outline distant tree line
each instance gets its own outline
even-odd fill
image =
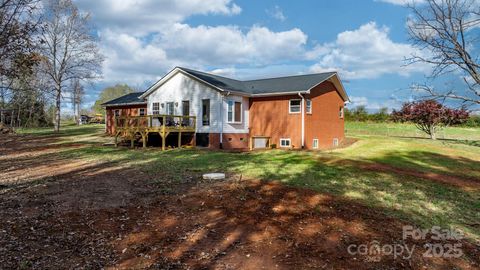
[[[377,112],[371,113],[369,113],[365,106],[358,106],[356,107],[351,109],[347,108],[344,110],[344,114],[345,120],[350,121],[368,122],[366,121],[374,122],[387,122],[392,120],[389,111],[390,110],[386,107],[380,108]]]
[[[346,121],[368,122],[397,122],[402,123],[406,122],[414,124],[419,130],[429,135],[432,139],[436,139],[436,134],[439,129],[451,126],[480,127],[480,115],[471,115],[469,111],[464,107],[458,108],[450,108],[432,99],[427,99],[414,102],[405,102],[399,110],[393,110],[390,114],[388,108],[382,108],[374,113],[369,113],[365,106],[359,106],[355,108],[345,110],[345,117]]]

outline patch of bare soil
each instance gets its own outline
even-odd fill
[[[436,258],[424,257],[426,241],[402,240],[402,227],[405,223],[382,214],[381,209],[373,209],[352,201],[297,188],[287,187],[279,183],[237,179],[232,175],[229,180],[218,182],[201,181],[200,175],[194,174],[180,182],[172,182],[160,175],[148,175],[138,170],[105,163],[56,171],[72,161],[59,159],[57,165],[51,168],[47,178],[28,185],[22,185],[10,188],[0,196],[0,269],[69,269],[73,268],[88,269],[106,268],[111,269],[478,269],[480,265],[480,247],[462,239],[461,248],[465,255],[460,258]],[[348,253],[349,245],[369,244],[376,240],[381,245],[405,244],[415,248],[411,259],[395,258],[386,252],[364,255]],[[32,156],[31,160],[23,160],[31,166],[40,166],[43,161]]]

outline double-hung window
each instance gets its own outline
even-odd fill
[[[242,121],[242,103],[237,101],[235,101],[229,100],[227,106],[227,122],[230,123],[241,123]]]
[[[160,106],[159,102],[153,102],[152,105],[152,114],[155,115],[159,115],[160,113]]]
[[[202,102],[202,122],[203,126],[209,126],[210,124],[210,99],[203,99]]]
[[[144,116],[145,114],[145,108],[139,108],[138,115],[140,116]]]
[[[344,107],[340,107],[339,112],[339,116],[340,118],[344,118]]]
[[[311,99],[306,99],[306,112],[307,114],[311,114],[312,112],[312,104]]]
[[[314,149],[318,149],[318,139],[313,139],[313,143],[312,148]]]
[[[301,99],[291,99],[293,100],[289,100],[289,113],[300,113],[301,111]]]

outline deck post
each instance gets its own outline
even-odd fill
[[[118,147],[118,137],[119,133],[117,131],[115,134],[115,147]]]
[[[146,139],[148,135],[148,133],[144,132],[142,132],[142,136],[143,148],[147,148],[146,147],[147,142]]]
[[[130,134],[131,138],[131,148],[134,148],[134,144],[135,134],[133,133]]]
[[[179,131],[178,136],[178,148],[181,148],[181,138],[182,132]]]
[[[166,117],[164,116],[162,116],[162,136],[161,134],[162,140],[162,151],[166,150],[165,149],[166,140],[165,135]]]

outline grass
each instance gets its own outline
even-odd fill
[[[475,144],[480,138],[480,130],[471,128],[450,128],[446,130],[442,140],[434,141],[418,137],[413,125],[397,124],[348,123],[346,128],[348,136],[358,139],[357,143],[347,148],[321,152],[284,151],[279,150],[245,153],[235,153],[189,149],[175,150],[162,152],[158,149],[136,150],[101,146],[102,143],[112,139],[102,135],[103,125],[95,125],[79,127],[68,125],[59,136],[59,143],[80,142],[87,143],[87,147],[73,149],[69,148],[62,149],[58,154],[67,159],[84,159],[102,163],[109,162],[116,162],[136,167],[148,173],[154,182],[156,178],[168,178],[174,181],[182,181],[185,177],[198,176],[205,172],[223,171],[228,173],[239,174],[246,178],[261,179],[267,181],[277,180],[289,185],[303,187],[359,201],[373,208],[381,209],[386,214],[412,222],[425,227],[436,225],[444,227],[454,226],[462,230],[471,238],[480,239],[480,227],[473,225],[480,220],[480,193],[478,189],[470,190],[389,170],[378,171],[365,169],[365,166],[378,164],[416,172],[446,175],[470,181],[480,181],[480,147]],[[52,133],[42,130],[22,130],[21,133],[46,136]]]

